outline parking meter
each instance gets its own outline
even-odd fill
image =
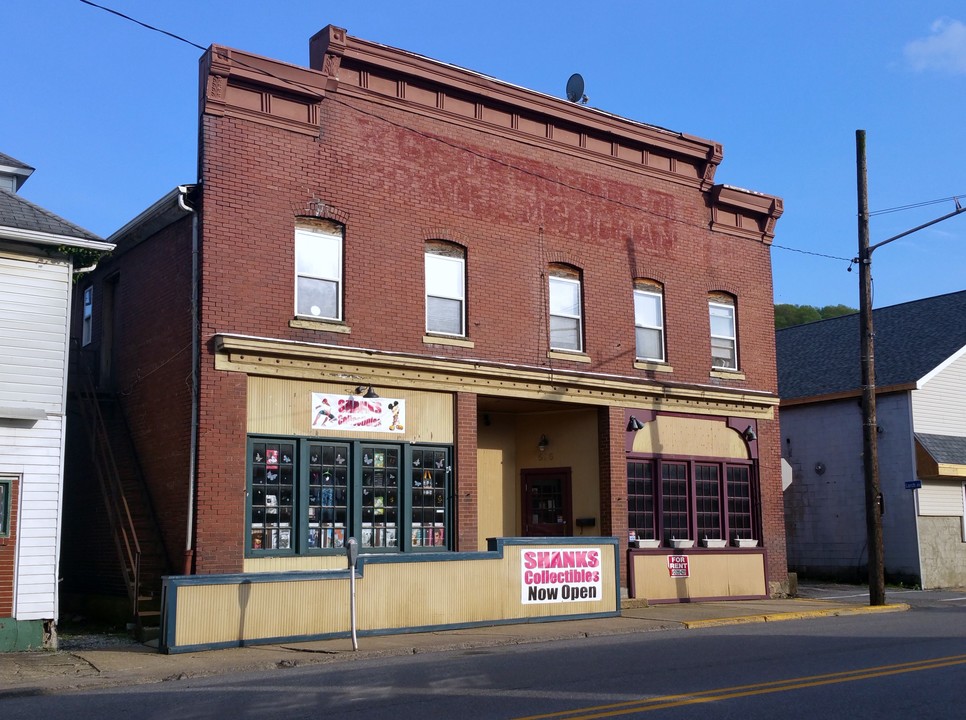
[[[348,563],[348,567],[353,570],[356,568],[359,550],[358,549],[358,544],[355,538],[350,537],[346,543],[346,548]]]

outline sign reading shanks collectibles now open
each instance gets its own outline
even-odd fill
[[[553,603],[597,600],[602,597],[601,554],[599,549],[586,549],[543,548],[524,550],[521,555],[522,585],[522,604]]]

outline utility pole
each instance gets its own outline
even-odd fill
[[[863,428],[863,461],[865,492],[868,557],[868,577],[870,605],[885,605],[884,551],[882,525],[883,502],[879,478],[876,407],[871,264],[872,253],[881,246],[957,215],[966,210],[955,200],[956,210],[950,213],[870,246],[866,151],[865,130],[856,130],[857,193],[858,207],[858,257],[854,260],[859,266],[860,295],[859,300],[860,345]]]
[[[863,428],[863,458],[867,536],[869,597],[871,606],[885,605],[884,568],[884,551],[882,531],[882,510],[877,451],[877,431],[874,356],[874,337],[871,284],[871,259],[868,200],[865,131],[856,130],[856,145],[858,218],[858,257],[860,289],[860,312],[859,316]]]

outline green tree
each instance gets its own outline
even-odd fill
[[[775,320],[775,328],[778,329],[841,316],[857,312],[857,310],[844,305],[825,306],[820,308],[810,305],[776,304],[774,308]]]
[[[838,305],[823,306],[819,311],[822,319],[827,319],[855,313],[859,311],[858,310],[845,305],[840,304]]]

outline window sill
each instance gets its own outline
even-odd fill
[[[547,357],[551,359],[556,359],[582,363],[591,363],[592,359],[587,355],[583,353],[575,351],[565,351],[551,350],[547,353]]]
[[[645,370],[657,372],[663,372],[668,373],[673,372],[673,367],[664,363],[641,361],[635,361],[634,364],[635,369]]]
[[[466,348],[475,348],[475,342],[462,338],[456,337],[433,335],[425,335],[422,340],[424,344],[435,345],[444,345],[461,347]]]
[[[289,321],[289,326],[293,328],[298,328],[346,334],[351,333],[351,328],[344,324],[336,321],[332,321],[312,320],[299,318],[296,318]]]
[[[710,377],[735,380],[745,380],[746,378],[743,372],[736,370],[718,370],[712,369],[710,372]]]

